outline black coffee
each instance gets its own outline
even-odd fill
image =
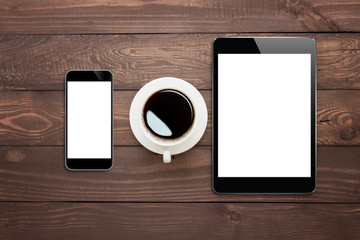
[[[179,137],[183,135],[191,126],[193,122],[194,118],[194,113],[192,104],[186,96],[179,92],[174,90],[166,89],[168,90],[162,90],[153,94],[148,100],[145,105],[143,113],[144,118],[146,126],[153,134],[162,138],[170,139],[174,139]]]

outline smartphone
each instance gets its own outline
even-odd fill
[[[110,170],[113,165],[113,76],[111,72],[106,70],[91,71],[89,70],[71,70],[66,73],[65,80],[65,165],[67,169],[75,171],[83,171],[96,170],[94,171]]]

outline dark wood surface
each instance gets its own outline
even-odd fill
[[[133,239],[256,239],[359,239],[360,209],[360,204],[301,204],[283,203],[279,204],[263,203],[246,203],[242,204],[228,203],[94,203],[0,203],[0,223],[3,239]]]
[[[106,1],[101,0],[57,1],[14,1],[0,0],[0,239],[253,239],[360,239],[360,15],[360,2],[355,0],[316,1],[290,0],[279,1],[249,0],[144,1],[140,0]],[[305,36],[315,38],[317,43],[317,140],[318,146],[317,191],[312,194],[266,194],[220,195],[213,193],[211,186],[211,89],[212,40],[222,36]],[[115,83],[114,106],[115,166],[110,172],[68,172],[64,166],[64,75],[68,69],[109,69],[114,73]],[[129,126],[128,115],[132,99],[138,90],[149,81],[162,76],[179,77],[191,83],[200,90],[206,101],[209,113],[209,122],[204,136],[194,148],[185,153],[174,156],[172,164],[163,164],[160,156],[145,149],[136,141]],[[259,152],[262,143],[259,135]]]
[[[226,0],[222,1],[212,0],[180,1],[152,1],[130,0],[114,1],[100,0],[94,1],[86,0],[70,1],[49,1],[35,0],[23,2],[22,0],[1,0],[0,17],[0,32],[8,34],[46,34],[113,33],[152,33],[227,32],[321,32],[360,31],[360,3],[356,0],[334,0],[330,2],[326,0],[303,1],[299,0],[286,0],[282,1],[272,0],[265,1],[261,0]]]
[[[138,34],[116,35],[0,35],[0,43],[1,69],[0,74],[1,80],[0,89],[7,90],[64,90],[64,74],[70,69],[109,69],[114,73],[115,89],[120,90],[137,90],[142,86],[155,78],[166,76],[175,76],[187,80],[200,90],[211,90],[212,43],[215,38],[225,36],[302,36],[313,37],[317,42],[317,77],[318,89],[360,89],[359,77],[360,59],[360,33],[332,34],[328,33],[268,34],[249,34],[240,33],[238,34]]]
[[[356,147],[333,147],[323,146],[318,148],[317,191],[313,194],[254,194],[232,195],[220,195],[213,193],[211,185],[211,146],[196,146],[192,150],[174,157],[171,164],[164,164],[161,157],[139,146],[129,146],[115,147],[115,164],[112,170],[108,172],[70,172],[65,169],[64,162],[64,146],[47,147],[41,146],[1,146],[0,151],[0,200],[7,201],[116,201],[139,202],[291,202],[334,203],[354,203],[360,201],[360,166],[359,162],[360,148]]]

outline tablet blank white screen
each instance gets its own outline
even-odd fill
[[[311,172],[311,72],[311,54],[218,54],[218,177],[311,177]]]
[[[69,81],[67,87],[67,152],[68,158],[111,158],[111,136],[112,132],[111,127],[112,118],[111,111],[111,81],[98,81],[81,82]]]

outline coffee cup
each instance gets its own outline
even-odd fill
[[[190,149],[200,140],[204,133],[207,125],[208,115],[207,108],[204,99],[198,90],[191,84],[181,79],[172,77],[164,77],[153,80],[142,87],[135,96],[130,107],[130,125],[133,133],[136,138],[145,148],[156,153],[163,155],[163,163],[171,163],[171,155],[179,154]]]

